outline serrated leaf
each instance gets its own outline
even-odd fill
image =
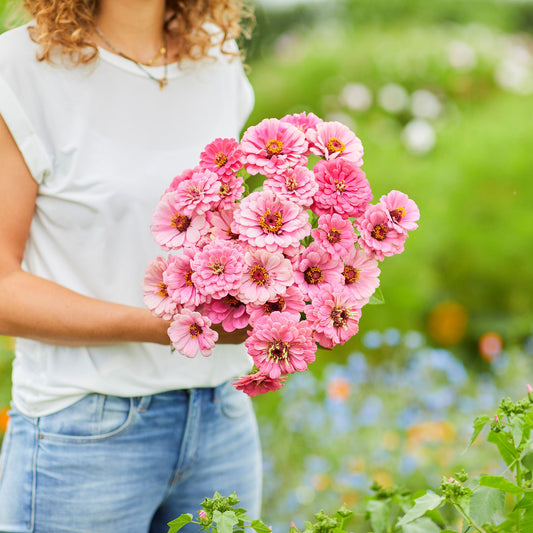
[[[260,520],[253,520],[251,523],[251,527],[258,533],[272,533],[269,527]]]
[[[213,514],[213,521],[215,522],[218,532],[219,533],[233,533],[233,527],[237,524],[239,520],[236,515],[234,511],[230,510],[225,511],[222,513],[216,509]]]
[[[484,524],[490,522],[496,512],[503,510],[505,502],[505,493],[496,488],[485,486],[481,486],[471,495],[470,502],[470,515],[477,524]]]
[[[509,442],[505,433],[501,432],[495,432],[491,430],[489,433],[487,440],[492,443],[496,444],[501,455],[506,464],[509,465],[515,460],[516,456],[516,450],[514,446]]]
[[[476,418],[473,423],[473,433],[468,445],[466,449],[468,450],[474,442],[480,433],[489,421],[491,417],[484,415]]]
[[[367,504],[366,510],[369,515],[369,519],[374,533],[385,533],[387,529],[390,515],[391,505],[390,501],[385,501],[370,499]]]
[[[385,303],[385,300],[382,291],[380,287],[378,287],[374,293],[372,295],[368,303],[371,305],[380,305]]]
[[[169,529],[168,533],[175,533],[185,525],[193,520],[193,518],[192,514],[183,514],[179,516],[179,517],[172,521],[168,523]]]
[[[444,499],[443,497],[431,492],[427,492],[426,494],[416,499],[414,504],[398,522],[399,527],[411,522],[423,516],[427,511],[435,509],[441,504]]]
[[[402,533],[441,533],[441,528],[434,523],[433,521],[426,517],[422,517],[410,523],[406,524],[402,526]]]
[[[524,491],[520,487],[501,476],[484,475],[479,478],[479,483],[481,486],[490,487],[505,492],[513,494],[519,494]]]

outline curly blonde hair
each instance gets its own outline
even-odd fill
[[[224,45],[228,40],[235,39],[242,35],[249,37],[249,32],[253,22],[253,13],[245,0],[166,0],[167,16],[164,29],[170,37],[179,36],[180,46],[177,55],[172,57],[172,61],[181,61],[186,59],[197,60],[207,57],[212,44],[212,36],[204,26],[205,23],[214,23],[221,31],[220,46],[223,52],[231,55],[235,53],[224,50]],[[97,7],[97,0],[24,0],[24,6],[36,23],[29,28],[31,38],[40,46],[39,60],[52,61],[52,51],[59,49],[63,56],[68,56],[74,65],[91,63],[98,57],[98,49],[91,37],[94,33],[95,27],[94,14]]]

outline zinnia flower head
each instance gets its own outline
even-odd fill
[[[210,356],[218,338],[218,333],[210,328],[211,322],[208,317],[203,317],[200,313],[184,308],[180,313],[175,315],[168,331],[173,347],[181,354],[193,359],[199,352],[205,357]]]
[[[420,219],[420,213],[416,203],[405,194],[399,191],[393,190],[386,195],[382,196],[379,203],[383,204],[388,211],[391,220],[397,230],[406,232],[417,229],[418,225],[416,222]]]
[[[352,162],[342,159],[335,159],[316,163],[313,169],[318,186],[318,190],[312,209],[318,214],[330,214],[337,213],[345,217],[356,217],[362,214],[373,197],[369,183],[364,172]]]
[[[318,228],[312,230],[311,234],[317,244],[318,244],[331,255],[337,257],[342,257],[351,252],[354,248],[356,237],[353,226],[349,219],[344,218],[338,214],[328,215],[330,214],[322,214],[318,220]]]
[[[276,119],[265,119],[258,124],[247,129],[242,138],[240,147],[243,154],[243,162],[248,173],[254,175],[259,173],[268,176],[282,172],[289,168],[307,164],[306,154],[308,146],[304,133],[290,124]]]
[[[192,270],[193,268],[192,280],[195,285],[202,294],[216,298],[221,298],[227,294],[237,290],[239,288],[244,266],[244,258],[238,247],[232,246],[228,246],[226,241],[218,241],[218,240],[206,245],[202,251],[196,253],[192,262]]]
[[[312,205],[314,196],[318,190],[318,186],[315,180],[313,172],[306,167],[301,166],[294,168],[290,168],[282,173],[271,176],[264,181],[263,186],[263,190],[270,190],[276,194],[305,208],[309,208]]]
[[[322,289],[326,285],[342,284],[342,262],[338,257],[333,257],[327,252],[321,249],[316,243],[312,243],[303,253],[300,258],[298,265],[294,271],[295,282],[307,301],[314,298]]]
[[[316,345],[313,339],[313,333],[307,321],[299,321],[292,316],[275,311],[271,315],[260,318],[256,323],[249,337],[245,342],[248,352],[253,359],[260,372],[267,375],[271,378],[275,379],[282,375],[307,370],[307,365],[315,361]]]
[[[281,376],[275,379],[267,375],[260,372],[255,372],[236,379],[233,382],[235,388],[242,391],[251,397],[267,392],[279,390],[284,384],[287,376]]]
[[[346,126],[338,122],[335,121],[331,122],[322,122],[306,133],[310,144],[310,151],[316,155],[320,156],[327,160],[341,158],[352,162],[359,167],[363,164],[362,156],[364,152],[362,144],[359,138]]]
[[[407,234],[399,231],[395,227],[390,219],[389,213],[382,203],[369,206],[362,216],[358,218],[356,222],[360,235],[359,242],[365,250],[374,255],[379,260],[383,260],[385,256],[391,256],[403,252]]]
[[[151,311],[154,316],[168,320],[172,318],[175,313],[179,310],[177,303],[170,298],[167,285],[163,279],[163,275],[167,267],[167,261],[162,257],[158,257],[150,262],[146,268],[144,278],[142,285],[143,297],[143,301],[147,308]]]
[[[209,229],[205,216],[196,214],[188,215],[179,207],[176,201],[176,193],[172,192],[164,195],[158,203],[152,217],[151,224],[151,231],[156,243],[168,250],[177,249],[186,245],[195,245],[200,239]]]
[[[206,301],[206,297],[197,288],[192,278],[193,270],[192,262],[195,254],[195,249],[191,248],[185,248],[182,254],[171,257],[166,270],[163,275],[163,280],[167,286],[169,296],[177,303],[187,307],[197,306]]]
[[[235,205],[226,209],[219,209],[216,211],[207,212],[207,218],[212,229],[212,232],[217,239],[222,240],[227,240],[236,241],[239,239],[239,235],[232,232],[231,225],[234,219],[234,214],[236,207]]]
[[[175,191],[180,183],[185,180],[190,178],[195,172],[199,171],[199,166],[194,169],[187,169],[180,174],[173,178],[169,186],[165,191],[164,194]]]
[[[331,348],[336,345],[343,344],[358,332],[358,325],[361,314],[359,302],[342,286],[326,286],[313,299],[312,303],[307,306],[306,313],[307,319],[313,330],[315,339],[322,347]]]
[[[290,261],[278,252],[271,253],[265,250],[258,249],[245,253],[244,262],[245,263],[240,285],[237,292],[236,297],[243,302],[264,305],[267,301],[275,299],[279,294],[285,293],[287,287],[293,284],[294,280],[293,270]]]
[[[231,332],[237,329],[245,328],[249,322],[249,315],[247,311],[247,306],[242,302],[233,296],[228,294],[220,299],[212,299],[202,306],[202,313],[210,318],[211,321],[216,324],[220,323],[225,331]]]
[[[234,214],[234,221],[231,226],[233,232],[239,235],[241,240],[256,248],[266,249],[271,252],[281,251],[285,248],[299,243],[299,241],[310,234],[311,228],[308,214],[303,208],[292,202],[276,196],[273,192],[268,191],[255,192],[244,198],[240,203]]]
[[[221,183],[217,174],[208,170],[202,170],[193,173],[189,178],[180,182],[175,192],[176,197],[176,201],[185,215],[190,216],[194,214],[202,214],[211,209],[218,203],[220,199],[219,194]]]
[[[343,273],[345,289],[351,293],[360,303],[360,307],[367,304],[370,298],[380,284],[379,278],[380,272],[377,261],[374,256],[363,249],[356,247],[348,255],[344,257],[344,266]]]
[[[285,293],[278,295],[273,299],[268,301],[261,305],[252,303],[247,305],[247,310],[250,316],[249,321],[252,327],[258,319],[266,315],[269,315],[276,311],[277,311],[292,315],[295,319],[299,319],[301,311],[302,313],[306,307],[302,293],[295,285],[291,285],[286,289]]]
[[[301,131],[306,134],[309,129],[314,129],[318,125],[324,121],[311,112],[309,113],[301,112],[303,113],[289,114],[285,116],[280,119],[281,122],[286,122],[296,127]]]
[[[243,167],[241,160],[242,155],[237,140],[233,138],[217,138],[206,146],[200,157],[200,166],[203,168],[215,173],[220,176],[228,175],[232,175]]]
[[[244,181],[242,177],[236,175],[231,174],[220,177],[220,186],[218,194],[219,200],[213,207],[218,210],[221,209],[231,208],[238,200],[240,200],[244,192]]]

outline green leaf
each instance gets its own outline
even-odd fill
[[[470,504],[470,515],[475,522],[479,524],[483,524],[491,522],[492,518],[496,512],[503,510],[505,502],[505,493],[498,489],[486,486],[481,486],[471,495]]]
[[[490,416],[484,415],[476,418],[473,423],[473,433],[469,443],[466,449],[468,450],[490,419]]]
[[[251,523],[251,527],[258,533],[272,533],[269,527],[260,520],[253,520]]]
[[[234,511],[228,510],[222,513],[216,509],[213,514],[213,521],[215,522],[218,532],[219,533],[233,533],[233,528],[239,521]]]
[[[525,449],[522,453],[521,461],[522,463],[528,470],[533,471],[533,446],[529,446],[531,447]]]
[[[511,419],[511,432],[514,446],[517,447],[521,444],[525,423],[523,416],[516,416]]]
[[[382,292],[380,287],[378,287],[374,293],[370,298],[369,302],[368,303],[372,305],[377,305],[384,304],[385,300]]]
[[[398,525],[402,526],[411,522],[423,516],[427,511],[435,509],[441,504],[444,499],[443,497],[431,492],[427,492],[426,494],[416,499],[413,507],[407,511],[405,515],[398,521]]]
[[[193,520],[193,518],[192,514],[183,514],[179,516],[179,517],[172,521],[168,523],[169,529],[168,533],[174,533],[178,531],[185,525]]]
[[[384,533],[387,531],[391,507],[390,501],[386,501],[371,499],[367,502],[366,510],[369,515],[369,519],[374,533]]]
[[[513,494],[519,494],[523,492],[523,489],[501,476],[485,475],[480,477],[479,483],[481,486],[490,487],[505,492]]]
[[[433,521],[426,517],[422,517],[417,520],[402,526],[402,533],[441,533],[441,528],[434,523]]]
[[[502,432],[495,432],[491,430],[489,433],[487,440],[492,443],[496,444],[501,455],[506,464],[509,465],[514,461],[517,455],[517,452],[515,448],[509,441],[506,433]]]

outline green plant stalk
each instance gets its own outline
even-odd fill
[[[467,522],[475,529],[481,533],[487,533],[484,529],[475,522],[466,511],[462,508],[460,504],[454,502],[453,505],[458,509],[460,513]]]

